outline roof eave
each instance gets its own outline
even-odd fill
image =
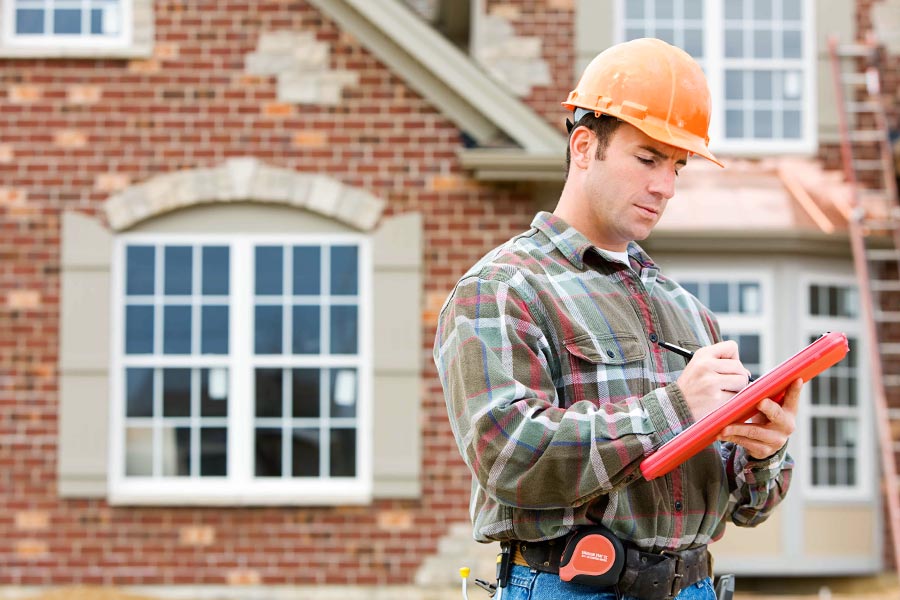
[[[315,6],[362,42],[367,48],[480,144],[486,145],[493,142],[502,134],[514,140],[527,153],[544,153],[556,151],[564,146],[566,139],[539,115],[500,84],[492,79],[467,56],[397,0],[311,0]]]

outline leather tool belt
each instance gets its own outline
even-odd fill
[[[643,552],[634,547],[626,545],[625,565],[616,587],[620,594],[630,596],[644,600],[671,600],[683,589],[711,575],[709,554],[706,546],[675,552],[653,553]],[[515,564],[524,559],[525,565],[538,571],[559,574],[559,565],[566,543],[566,538],[541,542],[510,542],[510,550]]]

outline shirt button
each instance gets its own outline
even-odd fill
[[[681,511],[683,507],[683,503],[679,500],[674,503],[674,507],[675,511],[679,512]]]
[[[653,333],[652,332],[649,336],[649,340],[653,343],[655,343],[658,341],[658,337],[657,334]]]

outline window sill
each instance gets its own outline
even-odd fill
[[[8,58],[31,59],[48,58],[123,59],[149,58],[153,56],[153,44],[143,45],[113,46],[51,46],[48,41],[48,45],[14,45],[8,44],[0,45],[0,58]]]
[[[317,490],[309,483],[285,482],[266,482],[255,484],[251,490],[248,484],[239,486],[224,484],[191,481],[179,482],[161,482],[157,480],[149,480],[114,486],[118,489],[111,490],[108,497],[109,505],[120,506],[306,506],[367,505],[372,502],[371,486],[356,482],[331,482]]]

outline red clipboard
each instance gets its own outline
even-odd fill
[[[757,412],[756,406],[762,399],[770,398],[780,403],[789,384],[799,378],[806,382],[843,359],[849,349],[846,334],[830,331],[747,386],[719,408],[703,417],[670,440],[641,462],[640,469],[644,477],[649,480],[665,475],[715,441],[719,433],[730,424],[744,422]]]

